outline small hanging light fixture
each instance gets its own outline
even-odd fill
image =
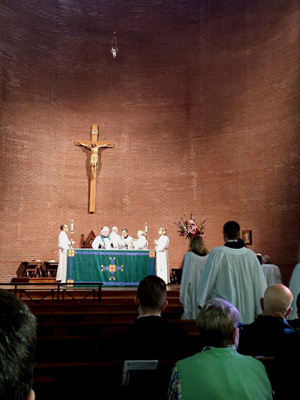
[[[113,58],[116,58],[117,54],[119,51],[117,41],[117,35],[115,31],[113,34],[113,36],[111,40],[111,48],[110,52],[112,53]]]

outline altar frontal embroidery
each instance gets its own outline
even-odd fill
[[[113,280],[117,280],[116,279],[114,275],[114,274],[116,271],[120,271],[122,272],[124,271],[124,267],[123,265],[119,266],[116,266],[115,263],[115,257],[109,257],[110,263],[110,265],[109,266],[105,266],[101,265],[101,272],[105,271],[109,271],[110,274],[109,281]]]
[[[68,252],[68,256],[71,257],[75,257],[75,250],[73,249],[69,249]]]

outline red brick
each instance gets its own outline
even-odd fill
[[[57,1],[43,3],[12,0],[3,2],[0,13],[1,133],[1,209],[2,230],[0,253],[0,281],[9,281],[15,274],[21,260],[57,258],[57,240],[60,224],[74,220],[75,231],[74,238],[78,244],[82,233],[86,235],[93,229],[97,233],[102,225],[127,227],[133,235],[148,222],[150,245],[157,236],[157,229],[161,224],[167,228],[170,239],[170,267],[179,268],[188,242],[178,236],[172,221],[185,212],[193,211],[198,220],[207,216],[206,242],[209,248],[222,244],[222,225],[229,219],[237,219],[243,229],[253,229],[253,250],[269,254],[281,269],[286,283],[296,262],[300,240],[299,201],[300,190],[299,133],[300,124],[299,111],[299,2],[278,0],[267,2],[240,0],[236,2],[212,1],[192,1],[137,2],[133,0],[103,2],[78,0],[75,5]],[[74,139],[90,139],[90,124],[99,124],[101,137],[115,142],[115,148],[102,151],[95,216],[88,214],[88,181],[89,159],[86,151],[73,145]],[[108,51],[113,30],[117,31],[120,52],[115,60]]]

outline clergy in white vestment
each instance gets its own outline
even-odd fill
[[[262,263],[261,267],[263,272],[266,279],[267,286],[273,285],[274,284],[281,284],[282,282],[281,276],[281,272],[278,266],[272,263],[269,255],[264,255],[262,258]]]
[[[289,288],[293,295],[292,310],[288,317],[288,320],[294,320],[298,318],[297,311],[297,303],[296,305],[298,295],[300,294],[300,261],[295,267],[292,273],[291,278],[289,284]],[[299,262],[300,260],[300,250],[299,252]]]
[[[156,273],[160,278],[164,280],[166,284],[168,284],[170,280],[169,270],[168,259],[168,255],[169,239],[166,233],[166,232],[165,228],[161,227],[160,227],[158,232],[160,236],[158,240],[155,240],[156,248]]]
[[[239,238],[240,232],[240,225],[234,221],[229,221],[224,226],[223,231],[225,244],[210,251],[200,281],[198,303],[201,307],[208,300],[214,298],[222,298],[232,303],[239,311],[241,315],[241,322],[245,324],[249,324],[253,322],[256,316],[261,313],[260,298],[263,298],[264,292],[267,287],[265,278],[256,255],[253,251],[244,247],[244,242]]]
[[[135,242],[134,240],[134,249],[137,250],[146,250],[148,246],[148,241],[147,241],[145,232],[141,230],[140,229],[137,233],[138,238]]]
[[[112,232],[110,234],[110,238],[114,248],[117,249],[121,248],[121,238],[119,234],[118,233],[118,229],[115,225],[112,229]]]
[[[57,270],[56,279],[59,282],[64,283],[66,282],[67,270],[67,251],[71,243],[69,239],[67,234],[68,230],[68,226],[64,224],[60,226],[61,231],[58,238],[59,256],[59,262]]]
[[[109,235],[109,228],[106,226],[102,228],[102,234],[97,236],[96,237],[93,242],[92,244],[92,248],[95,249],[107,249],[105,250],[112,249],[113,247],[113,245]]]
[[[208,255],[208,252],[203,239],[200,235],[196,235],[191,238],[190,245],[190,251],[186,252],[184,257],[180,289],[180,302],[183,304],[184,312],[181,319],[196,319],[199,311],[198,306],[198,294],[200,281]]]
[[[132,249],[133,238],[128,234],[128,230],[129,229],[125,228],[123,230],[122,228],[121,245],[120,249]]]

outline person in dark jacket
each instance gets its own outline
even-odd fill
[[[281,284],[275,284],[268,287],[265,292],[264,297],[261,301],[262,311],[262,315],[258,316],[252,324],[248,325],[244,325],[240,333],[240,338],[238,350],[241,354],[256,356],[265,356],[274,357],[274,361],[272,366],[272,370],[269,370],[271,383],[275,392],[276,399],[288,398],[288,395],[294,393],[298,390],[297,384],[296,371],[297,362],[300,357],[300,333],[291,327],[286,319],[291,311],[291,307],[293,296],[290,290],[285,286]]]

